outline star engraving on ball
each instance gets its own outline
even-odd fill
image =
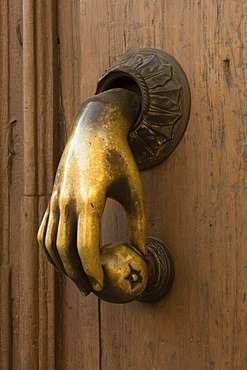
[[[141,270],[137,270],[132,267],[130,263],[129,265],[130,269],[130,273],[129,274],[125,279],[129,281],[131,285],[131,289],[134,289],[137,284],[142,283],[142,279]]]

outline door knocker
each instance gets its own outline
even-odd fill
[[[190,94],[187,79],[182,69],[173,57],[162,51],[154,49],[139,49],[126,54],[111,67],[99,80],[95,95],[82,104],[75,119],[73,128],[61,158],[57,171],[52,195],[38,232],[38,242],[48,259],[58,271],[62,272],[73,280],[83,295],[93,292],[101,299],[115,303],[124,303],[136,300],[144,302],[154,302],[165,296],[171,287],[174,279],[174,263],[171,253],[164,243],[157,239],[146,235],[147,231],[142,185],[138,169],[144,169],[160,163],[174,150],[182,137],[188,121],[190,108]],[[129,241],[100,246],[100,220],[108,197],[115,199],[123,206],[127,216],[129,231]]]

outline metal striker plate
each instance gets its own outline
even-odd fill
[[[186,128],[189,117],[190,109],[190,92],[188,82],[185,74],[178,62],[170,55],[160,50],[149,48],[130,51],[123,56],[109,68],[99,81],[96,90],[96,94],[114,88],[125,88],[135,92],[141,96],[142,102],[142,108],[138,119],[131,131],[128,138],[129,144],[139,169],[143,169],[151,167],[161,162],[169,156],[176,147],[181,139]]]
[[[141,256],[140,254],[131,243],[122,242],[105,245],[100,248],[101,259],[105,277],[104,289],[101,292],[93,291],[99,298],[108,302],[117,303],[127,303],[136,300],[146,303],[153,303],[165,297],[170,290],[173,284],[175,273],[175,269],[173,257],[169,249],[161,240],[151,237],[147,237],[147,253],[145,257]]]
[[[149,273],[149,277],[147,285],[144,291],[138,299],[138,301],[145,303],[152,303],[157,301],[163,298],[167,295],[171,288],[173,284],[175,275],[175,269],[174,260],[170,250],[162,241],[156,238],[152,237],[147,237],[147,254],[145,258],[146,262],[148,266]]]

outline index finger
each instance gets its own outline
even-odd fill
[[[100,215],[94,210],[86,212],[80,213],[78,220],[78,224],[77,241],[78,251],[84,271],[88,277],[95,291],[100,291],[103,289],[104,281],[104,277],[99,249],[100,237]]]

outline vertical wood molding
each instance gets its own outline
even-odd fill
[[[37,210],[38,200],[35,195],[37,195],[37,173],[36,168],[37,164],[36,147],[36,139],[37,135],[36,128],[36,78],[35,51],[34,47],[35,43],[35,26],[34,22],[35,14],[35,1],[29,0],[24,0],[23,3],[23,119],[24,141],[24,196],[22,200],[22,207],[24,215],[22,218],[21,237],[21,261],[20,265],[21,273],[20,325],[21,339],[21,369],[25,369],[38,368],[38,357],[39,345],[38,341],[39,331],[38,301],[39,303],[38,288],[38,279],[39,275],[38,264],[38,248],[35,249],[35,231],[37,228]]]
[[[54,175],[54,162],[56,162],[56,158],[54,158],[56,138],[58,126],[57,121],[57,59],[56,36],[56,2],[43,1],[38,3],[33,0],[24,0],[23,3],[23,112],[24,124],[24,164],[25,168],[24,181],[24,196],[45,195],[50,194],[52,187]]]
[[[57,136],[56,128],[57,108],[56,69],[57,64],[56,51],[56,2],[45,1],[39,2],[32,0],[23,0],[23,101],[24,157],[23,187],[21,231],[21,296],[20,304],[21,360],[21,369],[55,369],[55,276],[51,267],[44,263],[43,255],[39,255],[36,237],[39,223],[43,215],[51,189],[54,172],[54,136]]]
[[[0,217],[0,369],[9,369],[11,365],[11,281],[10,277],[11,269],[9,259],[9,195],[8,172],[8,133],[9,127],[8,123],[9,107],[8,103],[9,91],[9,70],[8,66],[9,60],[9,54],[8,47],[9,43],[8,24],[8,4],[5,0],[0,0],[0,51],[0,136],[0,210],[1,208]]]
[[[25,170],[24,177],[24,195],[30,196],[37,195],[37,113],[36,88],[37,82],[36,78],[37,68],[35,54],[36,37],[35,30],[36,32],[35,17],[35,0],[24,0],[23,3],[23,108],[24,130],[24,166]]]

